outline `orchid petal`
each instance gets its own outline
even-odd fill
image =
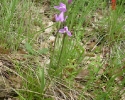
[[[68,36],[72,36],[71,32],[70,31],[66,31],[66,32]]]
[[[59,21],[59,18],[56,13],[55,18],[56,19],[54,20]]]
[[[64,27],[64,28],[68,36],[72,36],[71,32],[69,31],[67,26]]]
[[[68,31],[68,27],[66,26],[64,27],[65,31]]]
[[[61,12],[58,16],[56,13],[55,17],[56,21],[63,22],[67,19],[65,18],[64,17],[64,12]]]
[[[65,33],[66,32],[65,29],[61,29],[60,28],[59,33]]]
[[[61,12],[59,16],[60,17],[60,21],[63,22],[65,21],[64,14],[64,12]]]

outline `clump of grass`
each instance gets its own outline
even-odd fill
[[[36,19],[33,17],[35,17],[33,13],[34,2],[33,4],[33,2],[24,0],[25,1],[13,0],[11,1],[7,0],[5,1],[3,0],[3,2],[1,2],[1,11],[0,16],[1,14],[0,31],[1,29],[0,36],[0,45],[4,46],[2,47],[4,48],[8,48],[12,50],[12,51],[14,50],[18,50],[20,47],[20,45],[24,40],[28,42],[28,41],[32,41],[31,40],[35,35],[36,30],[35,29],[36,21],[35,23]],[[37,19],[39,19],[38,16]],[[36,15],[37,17],[37,14]]]

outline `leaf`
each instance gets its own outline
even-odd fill
[[[47,48],[42,48],[44,49],[38,50],[39,55],[40,54],[45,54],[49,51],[48,50]]]
[[[94,73],[98,73],[99,69],[98,67],[94,66],[93,68],[94,68],[93,72],[94,70]]]
[[[39,76],[41,88],[41,92],[43,92],[45,87],[45,79],[44,72],[44,68],[40,69],[42,68],[39,68]]]
[[[86,78],[88,76],[89,76],[90,73],[88,69],[82,69],[75,78],[75,80],[79,81]]]
[[[26,50],[29,52],[27,53],[34,54],[35,54],[35,52],[32,47],[29,43],[27,43],[25,44]]]

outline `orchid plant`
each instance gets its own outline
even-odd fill
[[[63,37],[61,48],[60,52],[58,57],[59,57],[57,61],[57,65],[56,66],[59,66],[60,61],[62,53],[64,47],[64,43],[66,35],[67,34],[70,38],[72,36],[71,32],[69,30],[67,25],[64,24],[66,23],[64,23],[68,17],[69,16],[65,16],[65,14],[67,11],[66,4],[65,4],[61,2],[58,6],[54,6],[55,9],[59,10],[60,13],[59,14],[55,14],[55,21],[57,22],[61,22],[62,25],[59,26],[62,27],[58,30],[57,35],[58,33],[58,32],[62,34],[64,34]],[[52,54],[51,58],[50,65],[51,66],[54,55],[55,46],[56,42],[56,38],[55,40],[54,47],[52,51],[53,51]],[[72,1],[73,0],[68,0],[68,3],[69,5]],[[53,64],[55,65],[55,63]]]

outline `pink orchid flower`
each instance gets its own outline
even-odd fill
[[[55,18],[55,20],[60,22],[64,22],[67,18],[69,16],[64,17],[64,12],[61,12],[58,16],[56,13]]]
[[[59,33],[67,33],[68,36],[72,36],[71,32],[69,31],[67,26],[63,27],[65,28],[59,30]]]
[[[66,5],[62,3],[61,2],[59,6],[54,6],[55,9],[57,9],[62,12],[66,12],[67,8],[66,10]]]

